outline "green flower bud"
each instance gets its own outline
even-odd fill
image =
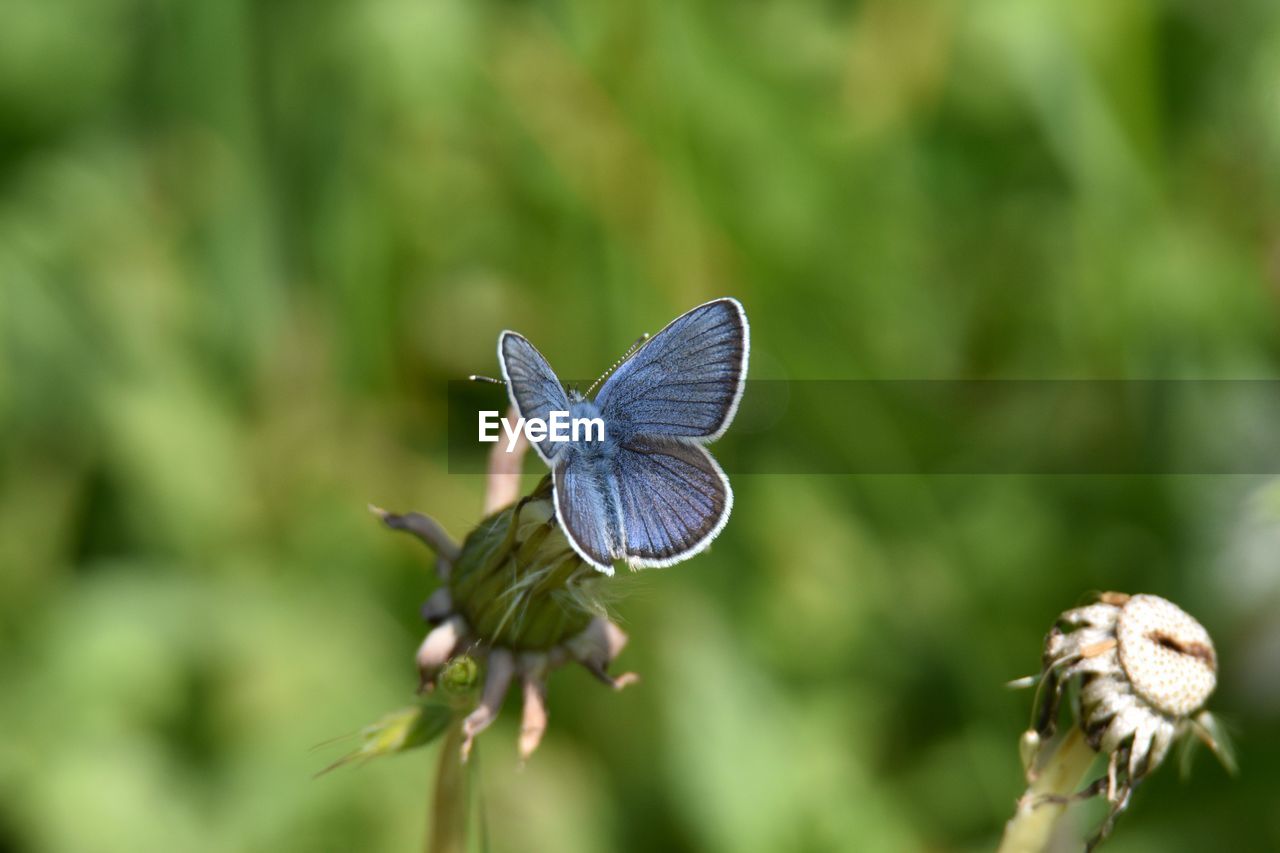
[[[556,517],[551,476],[545,477],[531,493],[487,517],[457,546],[435,520],[418,513],[396,514],[374,507],[370,508],[388,527],[410,533],[436,551],[438,572],[444,583],[422,606],[422,616],[432,627],[416,652],[421,691],[429,692],[440,686],[447,699],[418,707],[469,709],[457,727],[461,756],[466,759],[475,737],[494,721],[513,682],[519,684],[524,702],[519,748],[522,758],[528,758],[536,748],[546,727],[546,681],[552,669],[575,661],[616,690],[637,681],[635,674],[608,675],[608,667],[626,644],[627,635],[607,618],[595,592],[605,578],[573,550]],[[421,709],[379,722],[370,731],[399,731],[420,724]],[[372,756],[427,742],[415,734],[393,750],[363,748],[356,754]],[[444,730],[431,711],[431,725],[421,724],[421,733],[435,737]]]
[[[448,581],[454,611],[466,620],[471,636],[487,644],[522,651],[547,651],[586,629],[592,617],[603,611],[590,592],[601,576],[573,550],[557,520],[554,507],[551,480],[549,475],[526,497],[485,519],[465,540]]]
[[[453,696],[464,696],[470,693],[477,685],[479,681],[479,667],[475,659],[469,655],[463,654],[454,657],[446,665],[438,677],[439,683],[445,692]]]

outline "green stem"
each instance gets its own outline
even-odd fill
[[[1039,853],[1050,849],[1057,827],[1067,808],[1067,802],[1045,801],[1045,797],[1068,797],[1077,791],[1084,777],[1097,758],[1097,754],[1088,744],[1078,727],[1073,726],[1066,734],[1045,750],[1046,757],[1036,763],[1034,779],[1018,802],[1016,814],[1008,821],[998,853]]]
[[[436,775],[430,810],[430,822],[427,833],[426,853],[466,853],[470,797],[468,768],[461,760],[462,729],[460,720],[450,726],[440,746]]]

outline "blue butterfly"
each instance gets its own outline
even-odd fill
[[[744,390],[749,351],[749,327],[743,306],[734,298],[722,298],[703,304],[680,316],[627,357],[590,401],[575,389],[566,391],[541,353],[524,337],[508,330],[499,335],[498,355],[511,403],[523,418],[549,420],[551,411],[568,411],[573,418],[600,418],[604,423],[604,440],[534,441],[533,447],[552,470],[556,513],[574,551],[597,569],[611,576],[615,559],[636,567],[670,566],[705,549],[726,524],[733,504],[732,489],[722,469],[702,445],[721,437],[731,423]]]

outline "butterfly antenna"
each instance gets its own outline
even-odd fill
[[[586,391],[584,396],[589,396],[593,390],[621,365],[629,359],[650,337],[649,333],[645,333],[631,345],[629,349],[593,383]]]
[[[487,383],[505,386],[506,382],[502,380],[495,379],[490,377],[479,375],[471,375],[467,378],[471,381]]]

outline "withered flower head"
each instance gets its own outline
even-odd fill
[[[1135,786],[1162,763],[1176,739],[1193,732],[1231,768],[1231,760],[1212,715],[1202,708],[1217,684],[1217,659],[1212,640],[1202,625],[1180,608],[1159,596],[1104,592],[1096,602],[1062,613],[1045,639],[1038,707],[1033,728],[1023,737],[1024,761],[1032,777],[1044,763],[1040,754],[1056,731],[1061,700],[1069,684],[1078,680],[1079,690],[1074,717],[1089,747],[1108,756],[1107,773],[1072,798],[1104,794],[1112,806],[1104,822],[1089,844],[1090,849],[1106,837],[1119,814],[1127,807]]]

